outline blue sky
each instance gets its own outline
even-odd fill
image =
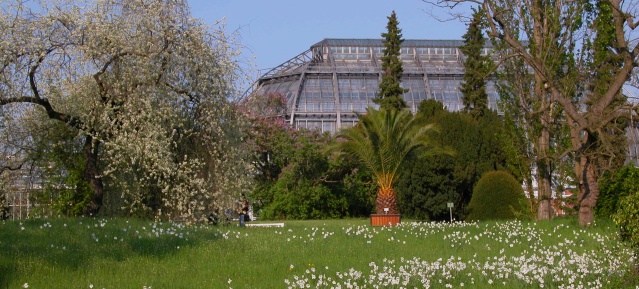
[[[307,50],[310,46],[326,38],[381,38],[381,33],[385,31],[388,17],[395,9],[404,39],[460,39],[465,32],[467,26],[459,21],[439,22],[427,13],[428,5],[420,0],[328,0],[320,1],[298,0],[188,0],[193,17],[200,18],[212,26],[216,20],[226,17],[226,30],[230,32],[237,31],[241,37],[240,41],[246,48],[242,58],[251,60],[256,68],[264,72]],[[446,18],[446,14],[442,12],[439,16]]]

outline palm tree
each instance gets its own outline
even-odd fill
[[[413,152],[428,154],[440,153],[446,151],[432,145],[428,133],[434,129],[433,125],[427,125],[418,117],[414,117],[409,110],[383,109],[378,110],[368,106],[366,115],[360,115],[360,121],[356,126],[340,131],[337,136],[338,141],[328,149],[329,150],[353,156],[370,169],[378,186],[376,201],[376,214],[398,214],[396,195],[393,186],[399,176],[399,169],[407,156]],[[383,208],[389,208],[386,213]]]

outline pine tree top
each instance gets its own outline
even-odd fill
[[[400,86],[401,82],[401,78],[403,71],[402,63],[399,57],[401,52],[401,45],[403,41],[401,32],[395,11],[392,11],[392,13],[388,18],[387,29],[386,33],[382,33],[384,48],[383,56],[381,57],[383,74],[382,79],[379,85],[379,96],[373,100],[377,104],[383,109],[403,109],[408,107],[402,95],[409,90]]]

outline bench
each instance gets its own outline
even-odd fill
[[[246,223],[245,226],[248,227],[284,227],[284,223]]]

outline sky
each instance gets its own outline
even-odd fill
[[[326,38],[381,38],[381,33],[386,30],[387,18],[395,10],[404,39],[428,39],[461,40],[467,25],[458,20],[443,22],[437,20],[430,15],[428,5],[421,0],[325,0],[321,1],[299,0],[188,0],[192,15],[211,25],[225,17],[227,33],[238,32],[240,44],[245,46],[241,60],[253,62],[252,67],[257,70],[252,74],[265,73],[269,69],[275,67],[305,51],[312,45]],[[451,18],[443,11],[439,11],[438,18],[444,19]]]

